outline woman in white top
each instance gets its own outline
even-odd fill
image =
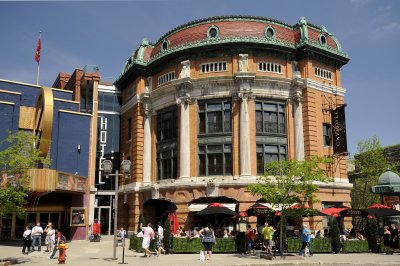
[[[55,230],[56,229],[52,228],[47,232],[46,237],[48,237],[49,245],[49,252],[51,253],[55,247],[55,240],[56,242],[55,235]]]
[[[31,230],[29,226],[26,226],[25,230],[23,234],[24,241],[23,246],[22,253],[26,255],[27,253],[28,255],[31,245],[32,239],[31,234]],[[26,253],[26,248],[28,249]]]

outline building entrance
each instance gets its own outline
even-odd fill
[[[96,197],[97,207],[95,207],[94,214],[94,219],[98,220],[100,224],[100,233],[104,235],[104,234],[108,235],[112,234],[114,226],[113,219],[113,204],[114,192],[99,192],[100,195],[96,195]]]

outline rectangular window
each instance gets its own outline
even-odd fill
[[[162,85],[175,79],[175,72],[173,71],[168,73],[167,73],[163,75],[158,78],[158,85]]]
[[[163,111],[158,113],[157,116],[157,140],[159,141],[163,141],[171,139],[176,139],[177,137],[177,109],[171,109],[169,110]]]
[[[281,103],[263,102],[255,102],[256,112],[256,132],[262,133],[285,134],[286,132],[285,109],[285,105]]]
[[[315,67],[314,70],[314,75],[321,78],[325,79],[332,80],[332,72],[318,67]]]
[[[232,163],[231,148],[231,144],[226,144],[216,145],[199,145],[199,176],[224,175],[232,175]]]
[[[257,174],[262,175],[264,174],[264,168],[265,164],[274,161],[282,160],[286,160],[286,153],[287,153],[285,145],[279,145],[261,144],[257,143],[256,149],[257,155],[256,153],[257,161]]]
[[[232,132],[231,122],[232,118],[231,111],[231,103],[227,101],[221,102],[199,103],[199,134]]]
[[[131,128],[132,124],[131,126],[131,118],[128,118],[127,123],[127,130],[128,128],[127,133],[127,139],[130,140],[131,140],[131,134],[132,136]]]
[[[270,72],[274,73],[281,74],[283,73],[282,66],[282,65],[276,63],[266,62],[259,62],[258,67],[258,71],[265,72]]]
[[[331,146],[331,124],[324,123],[323,126],[323,140],[324,146]]]
[[[227,71],[227,63],[225,62],[211,62],[209,63],[201,64],[200,67],[202,73],[216,72],[220,72]]]
[[[175,179],[177,176],[177,164],[176,149],[174,148],[169,148],[171,147],[163,149],[164,150],[160,152],[157,152],[157,176],[158,180],[169,179]]]

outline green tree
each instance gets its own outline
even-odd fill
[[[364,209],[373,204],[380,202],[380,196],[376,194],[371,193],[371,187],[377,185],[378,177],[388,169],[396,170],[388,161],[385,157],[379,139],[374,135],[371,139],[363,140],[358,143],[357,154],[355,154],[354,159],[355,171],[349,174],[350,181],[353,185],[353,188],[351,192],[352,204],[352,208],[357,209]],[[365,219],[361,217],[354,217],[353,222],[353,227],[358,230],[362,229],[365,223]]]
[[[30,133],[23,131],[18,131],[16,132],[10,132],[7,138],[0,142],[0,147],[4,148],[0,152],[0,172],[2,181],[0,184],[1,188],[0,193],[0,218],[3,218],[15,213],[21,218],[25,216],[25,207],[28,188],[30,178],[28,174],[28,169],[37,168],[39,164],[49,164],[49,160],[41,157],[41,152],[33,146],[37,139]]]
[[[312,157],[304,161],[288,160],[271,162],[266,164],[264,176],[259,177],[259,183],[248,186],[249,191],[254,195],[262,196],[274,208],[281,208],[281,218],[283,221],[291,210],[287,208],[295,203],[301,204],[318,201],[313,194],[318,190],[318,186],[317,182],[321,182],[325,183],[331,181],[331,178],[327,177],[324,169],[328,169],[324,165],[330,162],[330,159],[319,157]],[[285,228],[280,228],[280,248],[281,257],[283,254],[283,232],[286,232]],[[305,209],[301,208],[297,212],[299,216]]]

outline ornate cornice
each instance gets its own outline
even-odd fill
[[[344,97],[346,92],[346,89],[342,87],[332,86],[323,84],[311,79],[305,79],[305,87],[315,89],[323,92],[328,93],[335,95],[342,96]]]
[[[123,114],[131,108],[135,106],[139,101],[140,103],[140,96],[138,95],[134,95],[127,103],[122,106],[121,105],[121,109],[120,111],[121,115]]]

